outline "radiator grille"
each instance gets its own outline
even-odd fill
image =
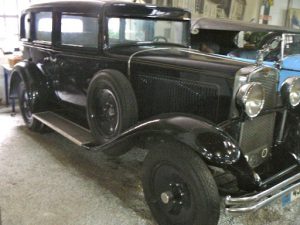
[[[216,85],[194,81],[184,80],[176,78],[162,77],[157,77],[150,75],[139,75],[136,77],[135,86],[139,107],[144,117],[146,117],[162,113],[177,112],[189,113],[205,117],[212,120],[216,119],[219,100],[218,89]]]
[[[241,126],[240,142],[240,146],[244,154],[255,158],[255,162],[248,163],[253,165],[251,166],[256,166],[263,162],[264,159],[261,156],[261,151],[266,148],[270,149],[271,145],[272,147],[274,129],[275,119],[275,113],[271,113],[266,115],[260,116],[252,120],[248,120],[242,123]]]

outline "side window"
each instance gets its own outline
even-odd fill
[[[63,14],[61,18],[61,44],[64,45],[83,47],[93,48],[97,48],[98,46],[98,32],[99,30],[98,19],[99,18],[95,17],[76,15],[71,15]]]
[[[21,38],[24,39],[30,40],[31,26],[31,17],[30,13],[26,13],[28,14],[23,15],[21,21]]]
[[[52,30],[52,12],[41,12],[35,14],[35,40],[37,40],[51,42]]]

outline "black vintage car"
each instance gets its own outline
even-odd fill
[[[35,131],[41,131],[49,127],[86,149],[93,151],[103,151],[107,154],[117,156],[126,152],[134,146],[150,149],[144,163],[143,184],[145,197],[155,219],[162,225],[209,225],[218,224],[221,196],[225,196],[225,209],[227,213],[236,214],[254,211],[298,187],[300,183],[299,162],[300,153],[299,120],[295,113],[300,104],[300,79],[293,77],[288,78],[278,94],[278,71],[273,68],[206,54],[190,49],[190,12],[180,9],[111,1],[61,1],[34,5],[21,14],[21,37],[24,47],[24,61],[14,67],[11,78],[10,95],[19,97],[21,113],[28,128]]]

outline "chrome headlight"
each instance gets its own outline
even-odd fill
[[[287,78],[282,85],[281,90],[281,95],[285,103],[289,103],[292,107],[296,107],[300,102],[300,78],[298,77],[289,77],[291,78]]]
[[[238,105],[242,107],[246,114],[251,118],[255,117],[260,113],[263,108],[265,100],[265,98],[264,89],[260,83],[254,82],[250,82],[252,83],[245,84],[240,87],[237,93],[237,101]]]

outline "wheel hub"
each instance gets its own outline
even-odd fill
[[[160,198],[161,202],[166,206],[167,210],[168,211],[172,214],[179,214],[184,204],[188,199],[185,199],[186,196],[185,191],[184,184],[176,183],[170,183],[169,186],[170,189],[161,193]]]
[[[96,114],[98,115],[99,121],[99,128],[104,136],[110,136],[114,134],[119,124],[119,119],[118,115],[119,111],[116,98],[114,94],[111,90],[107,89],[100,89],[98,92],[97,98],[96,103],[97,101],[97,109]]]
[[[161,200],[164,204],[168,204],[171,200],[172,202],[173,196],[173,194],[169,191],[165,191],[167,192],[163,192],[161,195]]]

